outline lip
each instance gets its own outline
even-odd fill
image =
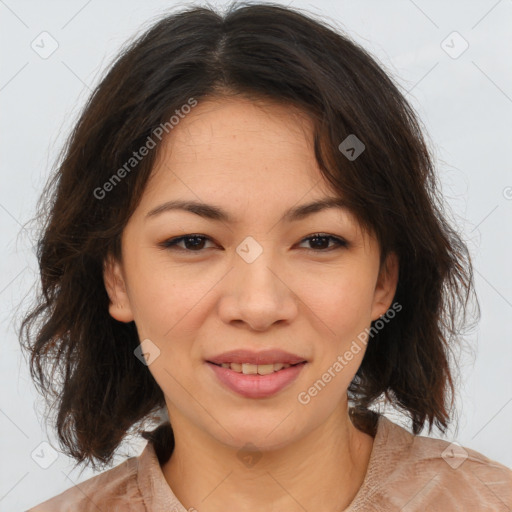
[[[207,362],[213,363],[219,365],[223,363],[237,363],[241,364],[246,363],[260,365],[276,363],[280,363],[294,365],[303,362],[307,362],[306,358],[298,355],[283,351],[278,349],[266,350],[258,352],[242,349],[236,349],[207,359]]]
[[[308,363],[302,359],[302,363],[298,362],[295,366],[291,366],[268,375],[243,374],[230,369],[219,366],[208,361],[206,363],[212,370],[221,383],[231,390],[246,398],[264,398],[274,395],[292,383],[299,375],[302,370]],[[243,362],[250,362],[246,360]]]

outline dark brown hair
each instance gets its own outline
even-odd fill
[[[208,7],[191,7],[164,16],[123,50],[91,95],[62,152],[37,206],[44,221],[37,249],[42,288],[32,309],[25,315],[20,327],[20,343],[30,356],[30,372],[39,390],[56,410],[55,426],[64,451],[79,462],[108,464],[124,437],[165,406],[163,393],[144,364],[133,354],[140,342],[134,322],[120,323],[108,315],[109,300],[103,280],[103,266],[108,256],[120,258],[121,232],[140,200],[160,147],[160,143],[115,183],[112,178],[157,129],[190,100],[241,95],[256,100],[268,100],[298,108],[314,121],[314,152],[323,175],[338,196],[343,197],[363,228],[377,235],[383,262],[389,251],[395,251],[400,261],[399,279],[394,301],[402,306],[402,311],[371,339],[361,365],[348,391],[355,408],[364,411],[383,397],[411,417],[413,433],[418,434],[426,422],[446,431],[454,402],[454,382],[449,355],[461,331],[456,321],[459,312],[465,313],[474,286],[471,259],[462,238],[448,221],[434,171],[433,161],[415,113],[399,88],[372,56],[327,22],[279,5],[234,3],[222,14]],[[352,161],[337,147],[352,133],[365,145],[364,151]]]

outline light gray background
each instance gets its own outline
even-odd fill
[[[451,1],[400,0],[390,1],[318,1],[313,4],[297,1],[279,3],[305,8],[335,22],[371,52],[398,80],[423,121],[435,153],[443,191],[474,257],[476,286],[483,314],[479,326],[464,339],[475,346],[474,354],[464,354],[458,401],[459,429],[445,436],[512,467],[512,351],[510,319],[512,312],[511,240],[512,236],[512,170],[510,154],[512,138],[512,0]],[[123,43],[176,3],[169,1],[30,1],[0,0],[1,73],[0,78],[1,179],[0,194],[1,259],[0,288],[1,381],[0,394],[0,511],[23,510],[53,496],[93,475],[92,471],[71,471],[71,461],[61,454],[46,470],[40,467],[31,456],[35,449],[49,463],[52,450],[39,444],[47,440],[57,448],[51,429],[47,431],[39,414],[43,408],[33,386],[14,331],[16,309],[23,295],[30,299],[37,274],[31,236],[22,226],[34,213],[35,203],[67,133],[99,76]],[[30,46],[44,30],[50,33],[60,46],[48,59],[42,59]],[[470,45],[457,59],[448,55],[440,44],[446,39],[457,53],[461,44],[451,32],[457,31]],[[139,454],[146,442],[134,440],[130,448],[133,455]]]

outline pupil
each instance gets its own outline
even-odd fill
[[[318,248],[318,244],[315,244],[315,241],[322,240],[324,241],[324,243],[320,243],[320,246],[324,247],[325,246],[325,242],[327,239],[327,237],[321,236],[323,237],[318,236],[310,238],[312,239],[310,243]]]
[[[185,245],[190,244],[194,248],[201,248],[201,244],[204,244],[204,239],[203,239],[199,237],[189,237],[185,239]]]

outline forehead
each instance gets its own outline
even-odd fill
[[[202,181],[220,179],[228,174],[231,178],[241,178],[247,182],[256,181],[259,175],[265,173],[266,183],[271,188],[279,187],[283,173],[290,179],[306,178],[303,182],[316,183],[321,177],[314,154],[312,121],[303,113],[291,106],[260,101],[256,102],[243,98],[210,99],[201,102],[180,120],[164,140],[154,167],[154,176],[163,169],[185,174],[192,179],[197,175]]]
[[[253,99],[243,96],[233,96],[235,97],[208,98],[201,100],[189,113],[182,116],[180,121],[172,130],[172,136],[168,137],[168,143],[172,146],[179,143],[184,144],[190,137],[205,139],[245,134],[250,135],[266,133],[271,137],[278,134],[288,140],[299,138],[306,140],[310,138],[312,126],[310,117],[304,112],[292,105],[268,99]]]

